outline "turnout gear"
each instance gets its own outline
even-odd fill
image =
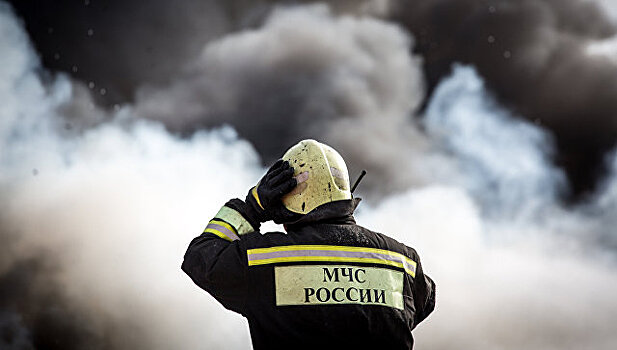
[[[249,192],[246,202],[236,199],[228,201],[208,224],[204,232],[191,242],[185,255],[182,268],[196,284],[208,292],[228,309],[240,313],[248,319],[253,345],[255,349],[412,349],[413,339],[411,331],[433,311],[435,304],[435,283],[424,273],[417,251],[386,236],[355,224],[353,213],[360,199],[331,199],[340,197],[326,197],[327,201],[304,214],[295,213],[292,220],[285,221],[287,234],[279,232],[261,234],[258,230],[261,221],[276,216],[281,208],[285,209],[280,200],[281,192],[291,187],[292,181],[301,183],[319,175],[328,179],[312,183],[317,185],[334,181],[331,171],[298,170],[299,165],[292,165],[296,178],[292,178],[291,168],[279,161],[268,172],[256,187]],[[327,167],[335,164],[340,171],[341,162],[331,161],[325,156]],[[306,147],[319,147],[326,154],[322,145],[312,141]],[[297,178],[306,171],[310,171],[308,179]],[[294,164],[300,156],[287,158]],[[340,188],[350,187],[348,179]]]
[[[337,151],[328,145],[309,139],[300,142],[288,150],[281,159],[288,161],[295,170],[294,175],[298,180],[298,185],[292,192],[285,195],[282,200],[284,205],[289,211],[300,214],[306,214],[323,204],[334,201],[351,199],[350,182],[347,167],[343,159]]]

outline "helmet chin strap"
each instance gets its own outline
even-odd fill
[[[362,171],[358,178],[355,182],[351,190],[351,193],[353,193],[363,178],[367,173],[366,170],[362,170]]]

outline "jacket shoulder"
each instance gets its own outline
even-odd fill
[[[378,232],[371,230],[359,225],[355,225],[360,229],[364,231],[365,235],[374,237],[375,242],[380,248],[397,252],[405,255],[415,261],[418,257],[418,253],[414,248],[410,247],[383,233]]]

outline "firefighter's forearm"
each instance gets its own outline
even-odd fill
[[[225,204],[208,224],[203,234],[211,234],[228,241],[232,241],[240,239],[240,236],[255,231],[259,229],[260,223],[251,214],[251,208],[242,201],[238,199],[232,199]]]

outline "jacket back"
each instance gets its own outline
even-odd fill
[[[413,343],[412,330],[433,310],[435,302],[435,286],[432,280],[423,273],[419,257],[415,250],[382,234],[371,231],[356,224],[351,215],[356,204],[351,201],[341,201],[304,222],[286,226],[287,233],[249,233],[232,242],[225,241],[216,236],[204,234],[193,241],[185,258],[183,268],[196,283],[209,292],[228,309],[241,313],[248,319],[254,349],[312,348],[331,349],[343,347],[390,349],[412,349]]]

